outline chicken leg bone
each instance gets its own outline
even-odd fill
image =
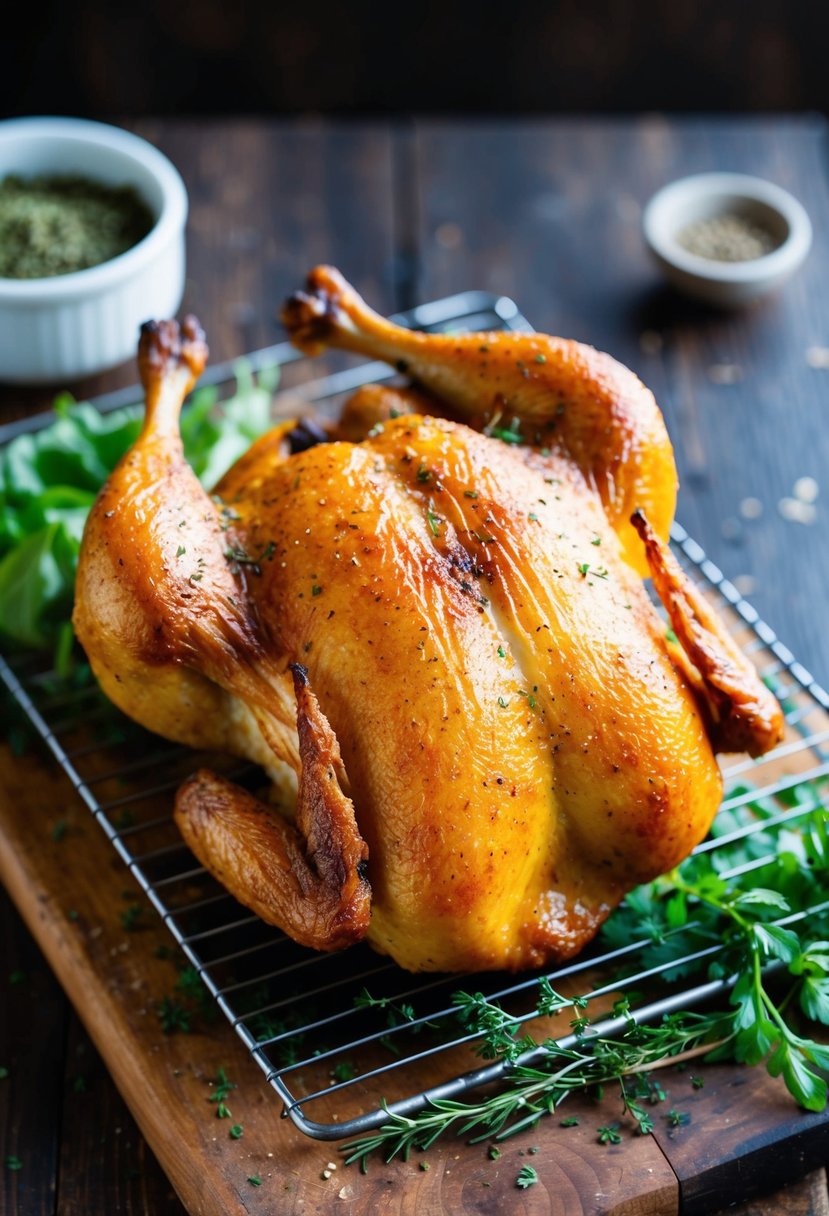
[[[632,372],[607,355],[578,342],[544,335],[499,331],[490,333],[432,334],[405,329],[376,314],[334,268],[320,265],[309,274],[307,290],[294,293],[282,309],[282,319],[295,346],[314,355],[329,345],[387,361],[445,401],[462,421],[495,434],[518,422],[524,443],[568,457],[598,493],[610,522],[619,535],[627,562],[642,575],[647,573],[640,544],[629,522],[633,510],[642,507],[660,537],[667,538],[675,509],[677,478],[670,440],[654,397]]]

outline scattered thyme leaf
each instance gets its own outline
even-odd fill
[[[120,920],[124,929],[129,932],[133,931],[138,927],[143,910],[141,905],[137,903],[132,903],[120,913]]]
[[[164,1033],[169,1035],[179,1031],[183,1033],[189,1033],[191,1028],[191,1015],[189,1010],[179,1001],[175,997],[165,996],[157,1007],[157,1013]]]

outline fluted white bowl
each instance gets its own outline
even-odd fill
[[[0,380],[14,383],[44,383],[64,381],[98,373],[134,357],[140,325],[149,318],[174,316],[182,301],[185,271],[185,229],[188,201],[184,183],[169,159],[144,139],[112,125],[70,118],[36,117],[0,121],[0,179],[12,173],[25,177],[79,175],[110,185],[134,187],[156,219],[150,232],[131,249],[101,264],[77,272],[31,280],[0,278]]]

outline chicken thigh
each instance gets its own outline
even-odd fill
[[[411,971],[523,968],[569,957],[584,945],[627,890],[677,864],[706,833],[722,793],[714,747],[765,751],[781,733],[780,709],[665,549],[677,483],[670,446],[654,400],[631,374],[590,349],[535,335],[416,336],[376,317],[334,272],[321,267],[284,313],[289,332],[306,348],[332,343],[404,363],[427,391],[365,395],[345,413],[341,435],[323,443],[289,422],[260,439],[208,496],[182,458],[178,410],[207,356],[197,325],[166,322],[145,326],[138,356],[148,400],[143,434],[104,487],[86,526],[78,577],[74,624],[102,687],[124,711],[170,739],[247,755],[284,787],[286,773],[295,780],[293,805],[272,806],[203,769],[178,792],[175,820],[200,861],[246,905],[305,945],[329,951],[363,938]],[[681,645],[670,644],[640,578],[650,568]]]

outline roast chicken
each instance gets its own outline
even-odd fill
[[[722,794],[716,750],[766,752],[782,735],[781,709],[672,556],[666,542],[678,486],[671,446],[655,399],[633,374],[608,356],[573,341],[510,333],[432,335],[402,330],[371,311],[336,271],[321,266],[285,307],[282,318],[295,343],[311,354],[331,345],[389,361],[414,381],[412,387],[362,389],[333,426],[286,422],[259,440],[208,495],[184,460],[178,425],[181,403],[204,366],[207,350],[196,320],[147,323],[138,350],[147,406],[142,434],[104,486],[87,523],[77,580],[75,628],[103,689],[128,715],[171,740],[246,756],[267,770],[274,792],[260,798],[205,769],[178,791],[174,815],[184,838],[204,866],[244,904],[305,946],[331,951],[363,939],[413,972],[527,968],[565,959],[581,949],[628,890],[676,865],[707,832]],[[670,632],[642,583],[648,575],[668,613]]]

